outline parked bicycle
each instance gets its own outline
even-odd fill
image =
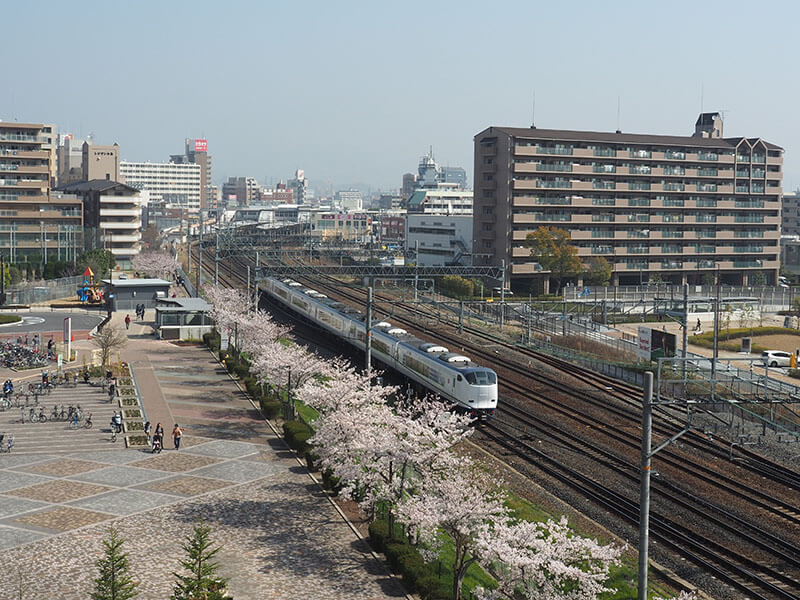
[[[43,406],[39,408],[38,415],[32,407],[29,412],[29,422],[47,422],[48,419],[44,412],[44,408]]]

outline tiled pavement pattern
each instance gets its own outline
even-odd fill
[[[29,422],[29,410],[33,403],[33,396],[29,400],[29,406],[25,411],[25,423],[21,422],[20,408],[14,406],[4,411],[0,411],[0,430],[6,437],[3,442],[4,450],[8,435],[14,435],[14,447],[12,451],[14,455],[37,453],[49,454],[60,453],[72,453],[84,449],[104,449],[115,446],[110,440],[110,423],[112,415],[120,409],[116,400],[110,402],[107,393],[102,387],[84,384],[81,380],[75,387],[59,385],[48,394],[39,396],[39,405],[44,406],[44,414],[49,418],[46,423]],[[55,421],[50,418],[55,404],[59,408],[80,405],[84,415],[92,414],[93,427],[89,430],[82,427],[72,430],[66,421]],[[121,435],[115,443],[120,447],[124,446]],[[20,386],[20,380],[14,379],[15,385]],[[37,406],[35,411],[38,416],[39,410]]]
[[[29,598],[87,599],[105,534],[112,523],[121,532],[133,571],[141,580],[141,599],[163,600],[169,596],[183,541],[198,518],[203,517],[211,527],[214,540],[223,546],[219,556],[223,575],[230,577],[229,592],[238,600],[270,598],[361,599],[404,597],[404,591],[350,530],[305,472],[249,405],[208,353],[198,348],[179,348],[161,343],[148,350],[149,365],[168,405],[153,408],[186,426],[183,448],[178,453],[167,438],[164,453],[156,454],[114,445],[78,447],[67,453],[0,454],[0,597]],[[56,442],[74,432],[54,433],[54,448],[65,449]],[[149,397],[142,391],[146,410]],[[172,423],[163,423],[168,434]]]

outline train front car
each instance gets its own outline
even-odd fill
[[[483,367],[461,369],[456,385],[459,391],[458,396],[461,406],[467,409],[479,420],[485,420],[493,416],[497,406],[498,392],[497,375],[493,370]]]

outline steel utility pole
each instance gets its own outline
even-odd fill
[[[216,234],[215,251],[215,255],[214,259],[215,261],[214,282],[215,286],[218,285],[219,263],[219,231],[217,228]]]
[[[640,505],[638,581],[638,600],[647,600],[648,573],[649,521],[650,486],[651,464],[652,413],[653,381],[653,372],[644,372],[644,381],[642,423],[641,468],[640,481]]]
[[[371,284],[367,291],[367,300],[366,311],[365,328],[366,332],[365,339],[365,369],[368,375],[371,371],[371,326],[372,316],[373,294],[373,288]]]
[[[684,388],[686,384],[686,362],[687,354],[688,332],[688,316],[689,312],[688,295],[688,283],[683,284],[683,307],[682,324],[683,328],[682,335],[682,378],[684,382]]]
[[[201,285],[202,285],[202,264],[203,242],[203,224],[202,209],[200,212],[199,238],[198,253],[198,266],[196,286],[195,289],[197,297],[199,297]]]

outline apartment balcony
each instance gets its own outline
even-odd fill
[[[137,219],[138,220],[126,221],[101,221],[99,224],[100,229],[109,230],[123,229],[126,230],[136,230],[140,229],[142,225],[141,221]]]
[[[101,238],[107,241],[114,243],[131,243],[138,242],[142,239],[140,234],[134,235],[106,234]]]
[[[9,163],[3,163],[0,157],[0,173],[6,173],[18,175],[25,174],[49,174],[49,168],[45,165],[29,165],[25,164],[19,165],[13,165]]]
[[[8,133],[0,133],[0,142],[10,142],[27,143],[38,144],[47,143],[47,139],[46,136],[38,135],[16,134]]]
[[[524,264],[513,263],[511,266],[511,275],[528,275],[539,274],[543,272],[543,270],[540,264],[535,262],[530,263],[522,263]]]
[[[116,257],[126,257],[138,255],[139,251],[138,244],[133,246],[119,248],[113,247],[106,249],[109,251]]]
[[[47,151],[43,150],[12,150],[0,147],[0,156],[9,157],[16,157],[22,159],[36,159],[47,160],[51,154]]]
[[[39,226],[38,221],[44,221],[46,227],[50,227],[58,222],[69,223],[74,223],[76,220],[79,225],[82,221],[82,213],[64,214],[60,211],[43,211],[21,210],[17,209],[11,219],[16,221],[23,220],[36,220],[38,224],[29,226],[34,227],[38,230]]]
[[[142,210],[139,207],[135,208],[104,208],[101,206],[99,213],[101,217],[130,217],[137,218],[141,217]]]
[[[783,161],[782,157],[777,157],[767,156],[766,163],[768,165],[781,165]]]
[[[518,145],[514,147],[514,156],[523,156],[528,157],[538,155],[537,146],[524,146]],[[481,153],[486,156],[494,156],[496,153],[489,154],[484,150],[482,150]]]
[[[512,258],[531,258],[531,249],[525,247],[513,246],[511,253]]]
[[[45,191],[49,185],[49,181],[39,180],[9,179],[0,179],[0,187],[12,187],[16,189],[37,189]]]

